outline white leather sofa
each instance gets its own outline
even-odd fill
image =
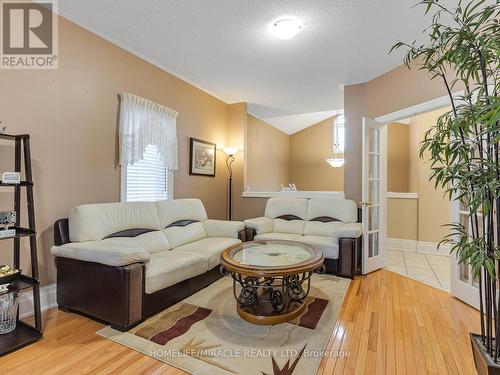
[[[328,272],[334,273],[352,278],[360,266],[362,226],[358,221],[358,209],[354,201],[338,197],[297,198],[279,197],[273,197],[268,200],[263,217],[245,220],[245,227],[254,231],[253,240],[282,240],[297,241],[311,245],[321,250],[325,258],[325,265]]]
[[[50,250],[55,257],[58,270],[57,287],[58,304],[62,309],[78,311],[108,322],[120,329],[127,329],[149,315],[175,302],[213,282],[219,277],[220,254],[228,247],[241,243],[240,238],[245,231],[243,222],[215,220],[208,219],[203,203],[197,199],[180,199],[155,202],[88,204],[72,208],[68,220],[58,221],[55,229],[56,245]],[[98,301],[103,302],[104,306],[98,306]]]

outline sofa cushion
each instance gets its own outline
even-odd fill
[[[330,237],[335,237],[336,230],[343,225],[340,221],[325,222],[315,221],[306,221],[304,228],[304,235],[316,235]]]
[[[330,217],[343,222],[356,222],[358,217],[356,204],[354,201],[338,197],[318,197],[309,199],[307,211],[307,220],[311,220],[320,217]]]
[[[273,232],[274,226],[274,220],[270,218],[264,216],[262,217],[255,218],[251,219],[248,219],[244,221],[245,227],[250,229],[254,229],[258,235],[259,234]]]
[[[197,254],[197,256],[206,260],[209,269],[215,267],[220,264],[220,254],[225,250],[230,247],[241,243],[241,241],[237,239],[231,238],[222,238],[212,237],[203,239],[181,246],[175,249],[177,251],[182,251],[189,252]]]
[[[140,262],[145,263],[149,262],[150,258],[149,252],[136,246],[112,243],[104,241],[89,241],[85,242],[80,242],[68,243],[61,246],[53,246],[51,250],[52,256],[69,258],[89,262],[94,262],[111,266],[122,266]]]
[[[148,251],[148,252],[152,254],[157,252],[169,250],[170,249],[170,245],[166,236],[163,231],[155,231],[132,237],[117,237],[109,238],[102,241],[138,247]]]
[[[292,215],[297,217],[303,220],[305,220],[307,213],[308,200],[304,198],[296,198],[276,197],[272,197],[267,201],[265,212],[265,216],[273,219],[285,215]]]
[[[352,238],[359,238],[362,234],[363,229],[362,227],[362,223],[346,223],[339,226],[336,230],[336,237],[339,238],[345,237]]]
[[[200,222],[194,222],[184,226],[177,226],[167,227],[164,231],[169,242],[172,248],[175,248],[207,237],[203,224]]]
[[[284,233],[297,234],[302,235],[304,232],[304,226],[305,222],[302,220],[292,220],[274,219],[274,232],[279,233]]]
[[[256,240],[277,240],[300,241],[300,239],[304,237],[305,236],[295,234],[279,233],[264,233],[262,234],[257,235],[253,238]]]
[[[155,203],[145,202],[136,202],[122,203],[119,202],[115,203],[87,204],[78,206],[70,210],[69,219],[69,233],[71,242],[96,241],[118,232],[131,229],[137,229],[158,230],[162,229],[159,221]]]
[[[201,274],[208,270],[206,259],[200,257],[199,254],[192,252],[184,252],[177,249],[167,251],[159,252],[152,255],[149,265],[146,271],[145,284],[145,291],[149,294],[173,285],[179,282]]]
[[[301,237],[298,241],[315,247],[322,252],[325,258],[338,259],[338,240],[334,238],[322,236],[310,235],[301,236]]]
[[[235,221],[217,220],[208,219],[202,222],[206,233],[208,237],[214,237],[233,238],[237,239],[240,232],[245,229],[244,223],[239,221]]]
[[[163,229],[172,224],[177,222],[186,220],[202,222],[208,218],[202,202],[198,199],[177,199],[175,200],[165,200],[156,202],[156,206],[161,227]]]

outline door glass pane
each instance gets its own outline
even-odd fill
[[[371,203],[372,204],[378,204],[379,202],[379,189],[380,181],[369,181],[369,200]]]
[[[379,164],[380,156],[378,155],[373,154],[369,154],[370,165],[369,168],[369,177],[372,178],[378,178],[380,177],[379,170],[380,172]]]
[[[369,216],[369,229],[370,231],[379,229],[379,208],[378,206],[376,207],[370,207],[368,208]]]
[[[379,253],[379,232],[369,233],[369,239],[368,243],[369,249],[368,254],[370,258],[378,255]]]
[[[378,153],[379,151],[379,129],[370,128],[369,131],[369,152],[374,152]]]

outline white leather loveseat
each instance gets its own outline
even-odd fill
[[[220,254],[227,248],[241,242],[239,238],[245,232],[243,222],[210,220],[201,201],[197,199],[179,199],[153,202],[91,204],[77,206],[70,211],[69,219],[57,221],[55,228],[55,245],[51,250],[56,259],[57,272],[57,296],[59,308],[81,312],[110,323],[118,329],[128,329],[150,315],[168,306],[206,286],[220,277],[219,270]]]
[[[360,267],[361,245],[362,226],[358,221],[358,209],[354,201],[338,197],[297,198],[279,197],[269,198],[267,203],[264,216],[258,218],[245,220],[246,229],[254,230],[253,240],[282,240],[297,241],[314,246],[322,251],[325,258],[325,265],[328,272],[338,274],[342,276],[353,277]]]

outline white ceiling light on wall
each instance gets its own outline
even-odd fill
[[[280,39],[286,40],[294,37],[303,29],[303,25],[302,21],[296,18],[290,17],[284,17],[272,22],[269,26],[269,30],[271,34]]]

